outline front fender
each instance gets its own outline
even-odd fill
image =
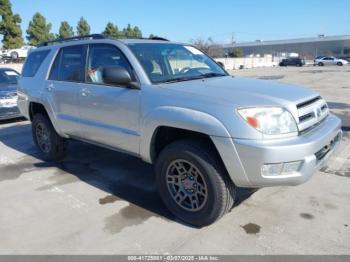
[[[218,119],[207,113],[188,108],[184,108],[172,106],[162,106],[150,111],[141,121],[141,133],[140,154],[143,160],[152,164],[151,151],[152,138],[155,132],[158,127],[164,126],[178,128],[202,133],[211,136],[226,137],[230,137],[230,135],[223,123],[218,120]]]

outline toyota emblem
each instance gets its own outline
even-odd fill
[[[315,114],[317,118],[321,117],[322,112],[321,108],[317,108],[315,111]]]

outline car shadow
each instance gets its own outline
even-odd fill
[[[27,120],[23,117],[19,117],[17,118],[13,118],[4,120],[0,120],[0,126],[6,124],[14,123],[19,122],[21,122]]]
[[[70,141],[67,150],[67,156],[63,161],[57,162],[44,162],[40,160],[40,155],[33,143],[31,135],[31,125],[28,123],[20,123],[0,129],[0,140],[4,145],[25,155],[20,161],[15,163],[13,167],[7,167],[12,173],[7,175],[11,178],[13,176],[18,176],[26,170],[33,168],[41,170],[54,169],[54,176],[49,179],[52,184],[36,189],[40,191],[47,189],[53,186],[61,186],[65,184],[82,181],[103,191],[106,192],[106,197],[96,200],[101,204],[105,204],[109,201],[114,202],[115,199],[127,201],[133,205],[139,207],[140,213],[144,209],[151,212],[154,216],[158,216],[182,224],[182,222],[176,219],[169,211],[162,202],[156,189],[154,169],[152,165],[148,164],[137,158],[132,156],[78,141]],[[235,208],[252,195],[255,191],[247,189],[238,189],[236,199]],[[71,174],[74,178],[67,178],[67,174]],[[7,168],[1,166],[0,169]]]

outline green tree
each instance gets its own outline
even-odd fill
[[[238,58],[239,57],[243,57],[244,55],[243,50],[240,48],[234,48],[229,52],[229,56],[232,57]]]
[[[2,19],[0,22],[0,32],[3,36],[3,40],[2,41],[4,49],[18,48],[22,46],[23,42],[22,31],[20,26],[21,20],[20,16],[17,14],[13,14],[12,10],[12,6],[9,0],[0,0],[0,15]]]
[[[119,31],[118,27],[111,22],[109,22],[106,26],[105,31],[104,29],[103,34],[109,37],[117,38],[119,34]]]
[[[67,38],[74,36],[73,26],[72,28],[67,21],[62,21],[59,30],[59,35],[58,33],[57,38],[62,38],[60,39]]]
[[[54,39],[54,35],[50,32],[52,27],[51,23],[47,23],[45,17],[39,13],[36,13],[33,17],[31,21],[29,22],[29,26],[27,30],[27,38],[30,44],[33,45],[37,45],[42,42]]]
[[[134,35],[134,31],[130,24],[128,24],[126,28],[123,29],[123,36],[128,37],[133,37]]]
[[[141,38],[142,36],[142,32],[138,26],[135,26],[133,29],[134,36],[137,37]]]
[[[84,19],[84,17],[81,17],[79,21],[76,30],[77,28],[77,35],[81,36],[82,35],[88,35],[90,34],[90,30],[91,30],[90,26],[87,21],[87,20]]]

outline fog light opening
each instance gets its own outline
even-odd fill
[[[266,164],[262,166],[261,172],[263,177],[271,177],[282,176],[291,175],[299,171],[302,165],[302,161],[294,161],[292,162],[281,163],[273,164]]]

